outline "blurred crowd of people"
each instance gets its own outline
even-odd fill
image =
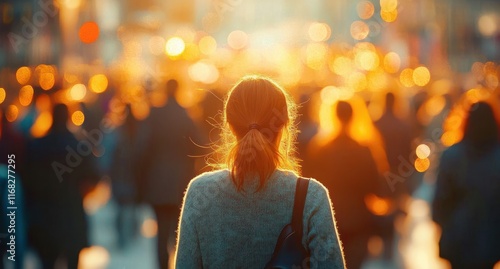
[[[433,153],[440,161],[430,168],[437,170],[435,198],[432,207],[434,220],[442,229],[440,256],[450,261],[453,268],[491,268],[499,261],[500,237],[500,216],[497,212],[500,190],[500,140],[499,129],[500,97],[498,89],[483,101],[473,100],[464,107],[463,96],[445,96],[446,103],[427,125],[420,124],[416,117],[428,99],[417,94],[412,100],[402,100],[395,88],[384,95],[385,111],[376,121],[369,117],[366,101],[356,96],[335,102],[331,108],[334,131],[325,135],[313,119],[318,112],[306,95],[298,99],[302,106],[300,119],[297,125],[301,132],[298,138],[298,156],[302,161],[302,176],[316,178],[329,189],[348,268],[353,269],[361,268],[363,263],[369,256],[368,243],[374,236],[382,239],[384,247],[381,256],[390,261],[395,253],[395,220],[406,213],[408,200],[422,180],[423,169],[417,166],[419,155],[417,146],[431,140]],[[3,168],[8,154],[16,154],[18,218],[17,259],[16,268],[23,268],[22,261],[27,249],[33,250],[38,256],[44,269],[54,268],[57,260],[64,260],[69,268],[77,268],[79,252],[89,245],[84,198],[104,178],[109,178],[113,197],[118,206],[116,223],[117,245],[120,249],[133,243],[140,225],[136,210],[138,204],[149,204],[154,211],[158,225],[157,242],[159,268],[168,268],[169,252],[172,248],[184,191],[191,178],[208,169],[204,164],[212,142],[217,144],[217,127],[206,122],[218,121],[222,107],[221,97],[208,94],[201,104],[202,114],[199,121],[193,119],[185,108],[178,103],[175,97],[182,82],[171,79],[163,86],[168,99],[163,106],[152,108],[148,118],[141,121],[134,118],[129,107],[124,107],[122,125],[106,132],[69,131],[68,126],[68,108],[63,104],[54,105],[52,127],[45,137],[34,139],[24,134],[2,114],[0,149]],[[459,142],[445,150],[441,137],[446,118],[457,106],[462,106],[463,136]],[[6,231],[5,197],[3,193],[2,200],[0,231]],[[403,116],[399,113],[397,103],[409,103],[409,111]],[[6,190],[6,173],[2,173],[0,184],[2,193]],[[439,129],[438,139],[431,139]],[[5,253],[3,240],[0,253]]]

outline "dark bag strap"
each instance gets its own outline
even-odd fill
[[[304,178],[300,176],[297,180],[296,187],[292,217],[292,222],[291,222],[293,229],[298,235],[301,243],[302,242],[303,228],[303,212],[309,183],[309,179]]]

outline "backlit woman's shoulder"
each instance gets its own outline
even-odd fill
[[[197,176],[190,181],[189,186],[190,189],[197,188],[203,188],[212,185],[221,183],[223,181],[227,180],[228,177],[230,177],[230,172],[227,170],[214,170],[216,171],[205,172]]]

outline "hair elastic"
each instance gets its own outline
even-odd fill
[[[259,130],[257,129],[260,129],[260,126],[256,123],[253,123],[249,125],[249,130],[255,129]]]

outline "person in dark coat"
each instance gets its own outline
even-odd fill
[[[131,243],[133,238],[137,235],[139,223],[137,215],[138,190],[138,174],[139,162],[138,155],[141,142],[138,138],[138,122],[133,116],[131,112],[130,106],[127,106],[125,119],[122,125],[116,129],[114,142],[112,159],[110,169],[111,186],[113,197],[117,205],[117,213],[115,221],[117,236],[117,244],[120,249],[123,249]]]
[[[175,238],[174,233],[177,226],[183,194],[190,180],[194,175],[194,166],[195,144],[197,133],[197,128],[185,109],[176,101],[175,96],[179,86],[177,80],[168,80],[166,87],[168,98],[167,103],[162,107],[152,109],[146,123],[149,133],[146,140],[145,150],[142,158],[141,177],[144,182],[141,186],[142,199],[153,207],[158,222],[158,256],[160,268],[167,269],[169,261],[168,247],[172,243],[169,238]]]
[[[88,245],[87,223],[83,205],[83,196],[96,183],[98,178],[92,157],[92,144],[87,140],[79,140],[67,129],[68,115],[67,105],[58,104],[53,107],[53,123],[49,132],[46,136],[32,141],[28,144],[26,159],[26,168],[24,183],[29,231],[28,240],[40,257],[44,269],[53,269],[57,258],[64,257],[67,262],[67,268],[74,269],[78,267],[79,252]]]
[[[388,92],[385,97],[385,111],[381,118],[374,123],[381,135],[384,143],[384,147],[391,172],[396,175],[400,174],[398,170],[402,163],[401,158],[409,162],[414,162],[410,159],[412,137],[410,125],[405,121],[397,116],[395,112],[395,96],[393,92]],[[384,242],[384,258],[388,260],[392,259],[394,236],[394,222],[398,214],[403,213],[398,210],[393,210],[389,215],[378,217],[379,227],[379,232]],[[416,186],[412,177],[407,177],[404,181],[394,185],[393,188],[385,187],[380,190],[381,195],[390,199],[392,203],[399,205],[405,203],[404,198],[411,195]]]
[[[432,205],[433,212],[432,216],[434,221],[442,228],[442,232],[439,244],[441,257],[450,261],[452,269],[491,269],[496,262],[500,261],[500,216],[499,212],[500,204],[500,144],[498,140],[498,128],[491,106],[484,102],[479,102],[471,107],[465,127],[463,139],[443,152],[438,169],[435,195]]]
[[[314,177],[324,184],[331,194],[333,206],[338,223],[340,239],[343,243],[347,268],[359,269],[367,255],[367,245],[369,237],[375,233],[374,217],[365,204],[365,196],[378,192],[379,184],[379,175],[373,158],[369,149],[361,145],[350,137],[348,133],[352,118],[353,110],[349,103],[341,101],[337,105],[337,116],[341,123],[340,134],[331,142],[317,151],[311,153],[308,167],[304,167],[306,175]]]

